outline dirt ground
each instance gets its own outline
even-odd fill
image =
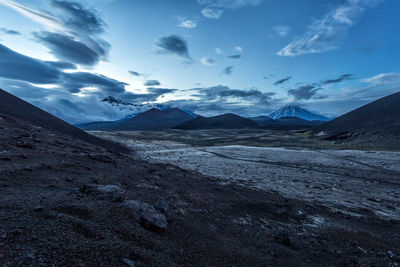
[[[397,163],[386,166],[380,177],[365,179],[372,182],[369,186],[385,190],[391,186],[392,191],[382,192],[381,198],[371,198],[371,202],[390,204],[394,208],[389,217],[371,211],[375,206],[369,206],[354,213],[332,208],[335,203],[306,199],[306,195],[286,195],[278,190],[262,187],[236,179],[201,174],[201,170],[186,170],[175,164],[163,164],[150,153],[145,157],[142,151],[126,155],[111,152],[0,114],[0,266],[222,266],[321,266],[332,265],[397,266],[400,262],[400,226],[398,218],[398,195],[384,196],[399,191]],[[168,224],[165,230],[150,228],[136,219],[121,199],[111,199],[106,195],[98,194],[90,188],[100,185],[117,185],[125,194],[124,199],[135,200],[157,207],[161,200]],[[277,180],[271,163],[259,178]],[[361,176],[373,171],[363,164],[359,171],[352,176]],[[304,182],[299,166],[292,179]],[[237,157],[238,148],[223,153],[230,157]],[[203,163],[201,153],[211,153],[198,151],[200,157],[194,157],[191,161]],[[297,165],[301,159],[294,158],[289,164]],[[306,172],[314,173],[315,169],[309,170],[305,167]],[[351,177],[355,181],[361,178]]]

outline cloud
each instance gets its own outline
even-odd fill
[[[294,96],[296,100],[308,100],[315,96],[320,88],[315,88],[315,86],[311,85],[304,85],[306,86],[302,86],[296,89],[292,89],[288,91],[288,94]]]
[[[367,9],[373,7],[383,0],[347,0],[344,4],[340,5],[336,8],[321,18],[314,21],[309,27],[308,31],[303,36],[298,37],[277,53],[280,56],[296,56],[305,54],[326,52],[337,48],[338,41],[344,38],[348,30]]]
[[[273,31],[274,31],[276,36],[280,37],[284,37],[288,35],[291,29],[291,27],[287,26],[279,25],[274,27],[273,26]]]
[[[182,17],[178,16],[178,18],[177,16],[178,22],[177,26],[183,28],[191,29],[196,28],[198,24],[196,20],[190,19],[186,17]]]
[[[199,5],[214,7],[230,9],[236,9],[248,6],[256,6],[262,3],[265,0],[198,0]]]
[[[77,66],[73,64],[68,62],[56,61],[46,61],[47,64],[49,64],[54,67],[61,70],[73,70],[77,69]]]
[[[219,9],[209,8],[205,8],[201,10],[201,14],[205,17],[211,19],[217,19],[221,18],[223,14],[223,10]]]
[[[213,59],[204,57],[200,60],[201,62],[201,63],[207,66],[211,66],[215,64],[217,62]]]
[[[62,0],[49,0],[53,12],[39,10],[8,0],[0,0],[0,4],[5,5],[45,27],[46,31],[35,33],[35,40],[43,44],[48,47],[53,55],[62,60],[77,64],[88,65],[93,65],[106,58],[111,45],[99,36],[105,31],[105,23],[94,10],[86,8],[78,2]]]
[[[211,19],[217,19],[221,18],[224,12],[224,9],[236,9],[248,6],[256,6],[262,3],[265,0],[200,0],[196,1],[202,6],[205,7],[201,10],[201,14],[205,17]]]
[[[51,84],[55,83],[59,80],[62,75],[62,72],[45,62],[32,58],[23,55],[15,52],[5,46],[0,44],[0,77],[10,79],[21,80],[32,83],[45,84]]]
[[[132,75],[137,77],[141,76],[141,74],[137,72],[133,71],[127,71]]]
[[[89,87],[94,87],[103,92],[110,93],[121,93],[125,92],[125,87],[127,84],[108,77],[103,75],[90,73],[86,72],[75,72],[71,73],[65,73],[63,79],[59,84],[71,92],[76,93],[80,92],[82,88]]]
[[[39,33],[35,33],[35,38],[40,42],[50,49],[50,52],[59,59],[69,61],[81,65],[85,65],[90,66],[95,65],[105,56],[106,52],[105,50],[99,51],[101,53],[98,53],[83,43],[79,42],[68,36],[56,33],[46,32],[41,32]]]
[[[384,85],[396,85],[400,86],[400,73],[384,73],[368,78],[361,80],[366,83],[369,83],[375,86]]]
[[[164,37],[161,38],[155,43],[159,50],[159,53],[172,54],[174,54],[187,59],[192,60],[192,59],[189,54],[188,46],[186,41],[180,37],[175,35],[170,35],[172,36]]]
[[[350,74],[344,74],[339,77],[335,79],[331,79],[323,81],[322,84],[330,84],[339,83],[345,80],[352,79],[350,78],[354,75]]]
[[[261,102],[268,102],[275,93],[264,93],[258,90],[253,88],[249,90],[232,89],[227,86],[219,85],[218,86],[208,87],[209,88],[196,89],[200,92],[195,96],[199,96],[206,101],[215,100],[218,98],[238,98],[244,100],[254,101]]]
[[[288,77],[282,79],[275,82],[274,85],[279,85],[284,83],[290,80],[291,78],[292,80],[292,76],[288,76]]]
[[[9,35],[21,35],[21,33],[15,30],[11,30],[6,28],[0,28],[0,32],[2,32]]]
[[[82,32],[88,34],[98,34],[104,32],[105,23],[99,16],[95,10],[85,8],[83,5],[78,2],[73,1],[59,0],[51,0],[51,4],[63,14],[63,17],[61,18],[63,26],[66,26],[67,28],[71,28],[78,32]]]
[[[224,54],[224,51],[223,50],[219,48],[215,48],[215,53],[218,54]]]
[[[149,87],[151,88],[147,88],[147,91],[151,93],[152,94],[156,94],[160,96],[166,94],[168,94],[178,91],[177,89],[163,88],[159,88]]]
[[[243,48],[241,46],[237,46],[236,45],[235,50],[241,53],[242,51],[243,53]]]
[[[223,71],[223,74],[230,75],[233,73],[233,68],[235,67],[231,66],[226,67]]]
[[[239,59],[243,56],[241,55],[228,55],[227,58],[230,59],[235,59],[233,60],[238,59]]]
[[[105,76],[103,75],[85,72],[75,72],[67,73],[60,70],[70,63],[62,62],[51,62],[38,60],[18,53],[0,44],[0,77],[2,78],[37,84],[49,84],[69,92],[76,93],[81,92],[82,89],[89,87],[94,87],[99,93],[104,92],[123,93],[127,84]]]
[[[145,82],[144,85],[145,86],[160,86],[161,84],[159,81],[155,80],[149,80]]]

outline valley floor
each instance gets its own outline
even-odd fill
[[[209,138],[197,138],[208,143],[195,146],[172,139],[168,133],[111,133],[97,132],[96,135],[119,141],[135,149],[136,153],[126,155],[115,153],[51,131],[0,114],[0,266],[341,266],[396,266],[400,265],[399,170],[399,154],[382,152],[332,151],[299,148],[294,150],[295,137],[286,149],[252,147],[230,141],[226,132],[219,136],[201,132]],[[270,136],[266,133],[260,137],[275,140],[279,133]],[[180,132],[173,132],[177,139]],[[229,146],[220,146],[220,141]],[[194,137],[186,140],[196,141]]]
[[[221,183],[226,184],[234,182],[248,188],[270,192],[276,192],[286,197],[314,202],[327,206],[331,210],[354,216],[362,217],[367,214],[373,214],[383,219],[400,220],[400,152],[392,152],[347,150],[333,150],[311,149],[295,147],[282,148],[276,147],[261,147],[238,145],[233,144],[224,146],[217,145],[209,146],[197,146],[166,140],[165,135],[159,133],[159,140],[148,140],[149,133],[143,133],[144,138],[140,138],[138,133],[126,132],[120,132],[118,139],[113,132],[108,138],[120,141],[135,150],[141,158],[153,163],[168,163],[187,170],[198,172],[204,175],[221,179]],[[104,132],[98,135],[104,137],[110,133]],[[325,219],[319,218],[322,224]]]

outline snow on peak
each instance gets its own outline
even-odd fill
[[[326,121],[330,120],[328,118],[311,112],[307,110],[292,104],[285,106],[274,112],[270,114],[269,113],[269,117],[276,120],[277,119],[285,117],[295,117],[310,121],[317,121],[315,120],[322,121]]]

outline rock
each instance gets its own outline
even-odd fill
[[[286,246],[290,246],[291,245],[291,241],[289,235],[286,231],[282,230],[279,231],[274,234],[274,238],[275,242],[280,243]]]
[[[155,207],[156,209],[162,213],[167,216],[169,215],[169,206],[167,202],[163,199],[160,199],[157,203]]]
[[[133,200],[124,201],[124,205],[130,209],[133,213],[135,220],[139,222],[146,228],[153,230],[166,230],[168,224],[165,215],[159,212],[152,206],[148,204]]]
[[[126,265],[130,267],[134,267],[135,265],[135,263],[133,261],[126,258],[122,259],[122,260]]]

